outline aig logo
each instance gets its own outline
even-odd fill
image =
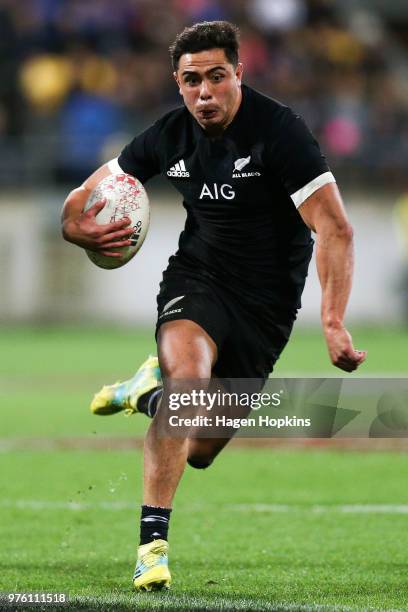
[[[212,187],[210,187],[204,183],[201,194],[199,199],[201,200],[205,198],[216,199],[214,200],[222,199],[231,200],[235,198],[235,192],[230,184],[224,184],[219,188],[218,184],[214,183]]]

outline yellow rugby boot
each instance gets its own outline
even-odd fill
[[[170,588],[171,576],[168,566],[168,552],[169,546],[167,541],[159,539],[138,547],[138,557],[135,570],[133,577],[133,584],[135,589],[139,591],[150,591]]]
[[[89,408],[93,414],[102,415],[110,415],[122,411],[129,415],[138,412],[137,404],[140,398],[146,393],[162,385],[161,375],[158,360],[156,356],[149,356],[147,360],[143,363],[132,378],[126,381],[104,386],[94,397]]]

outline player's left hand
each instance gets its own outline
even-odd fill
[[[367,355],[367,351],[362,351],[354,349],[351,335],[343,325],[340,325],[335,327],[331,326],[324,329],[325,336],[331,361],[333,365],[347,372],[351,372],[357,369],[365,360]]]

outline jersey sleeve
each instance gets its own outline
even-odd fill
[[[156,123],[134,138],[129,144],[125,146],[118,158],[118,164],[123,171],[134,176],[144,183],[152,177],[160,172],[160,162],[157,154],[159,133],[158,124]]]
[[[322,153],[318,143],[302,119],[290,111],[282,123],[279,133],[272,151],[274,167],[281,181],[296,207],[298,207],[311,195],[318,189],[328,183],[336,181],[330,170],[325,157]]]

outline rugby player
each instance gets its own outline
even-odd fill
[[[331,364],[350,373],[365,360],[366,352],[354,350],[351,336],[343,324],[352,282],[353,260],[352,231],[333,175],[318,145],[301,118],[288,107],[242,84],[243,67],[239,60],[238,28],[227,22],[204,22],[185,29],[170,48],[175,80],[185,105],[166,114],[124,148],[118,157],[100,168],[68,196],[63,209],[63,235],[67,241],[110,257],[119,257],[118,248],[130,244],[129,218],[109,225],[97,225],[95,217],[105,204],[101,201],[84,213],[85,202],[98,182],[111,173],[127,172],[145,183],[154,175],[163,174],[182,195],[188,218],[176,253],[170,259],[159,289],[157,329],[158,358],[150,357],[131,380],[102,388],[90,406],[95,414],[110,414],[123,410],[155,415],[146,437],[144,455],[144,493],[141,520],[141,537],[134,580],[135,589],[151,590],[169,586],[171,578],[168,567],[168,529],[173,498],[187,462],[195,468],[207,468],[229,439],[172,438],[158,435],[157,421],[172,389],[180,389],[183,379],[241,378],[266,380],[288,340],[298,311],[313,247],[312,230],[317,236],[317,267],[322,290],[321,319]]]

